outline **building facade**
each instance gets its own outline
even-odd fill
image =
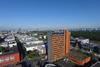
[[[14,53],[13,53],[5,55],[0,55],[0,67],[4,67],[9,65],[16,64],[20,62],[20,56],[18,52]]]
[[[62,59],[66,56],[68,56],[70,49],[70,32],[69,32],[65,30],[61,31],[52,32],[48,33],[48,61],[50,62],[54,62],[58,60]]]

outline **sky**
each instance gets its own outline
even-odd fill
[[[62,28],[60,27],[68,28],[72,28],[89,27],[99,27],[100,25],[100,0],[0,0],[0,28],[41,28],[39,29],[44,28],[55,28],[57,27]]]

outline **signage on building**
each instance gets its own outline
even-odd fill
[[[0,58],[0,63],[11,61],[15,60],[15,56],[10,55],[12,56],[8,55],[10,56],[5,56]]]
[[[12,54],[0,56],[0,66],[5,66],[6,65],[18,63],[20,60],[19,53],[15,53],[13,54]]]

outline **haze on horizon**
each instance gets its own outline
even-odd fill
[[[65,27],[72,28],[93,27],[100,27],[100,0],[0,0],[0,28],[21,28],[19,27],[24,28],[52,28]]]

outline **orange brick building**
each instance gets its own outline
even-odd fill
[[[78,60],[77,58],[73,56],[69,56],[69,59],[74,63],[80,65],[85,65],[83,64],[88,63],[91,59],[91,57],[88,57],[82,60]]]
[[[63,58],[68,55],[68,54],[70,51],[70,32],[69,32],[65,30],[62,31],[50,32],[48,36],[48,61],[50,62],[54,62]]]
[[[70,51],[68,58],[73,62],[76,64],[80,65],[84,65],[84,64],[89,62],[91,59],[92,58],[84,54],[80,51],[78,50],[73,49],[71,50]]]

